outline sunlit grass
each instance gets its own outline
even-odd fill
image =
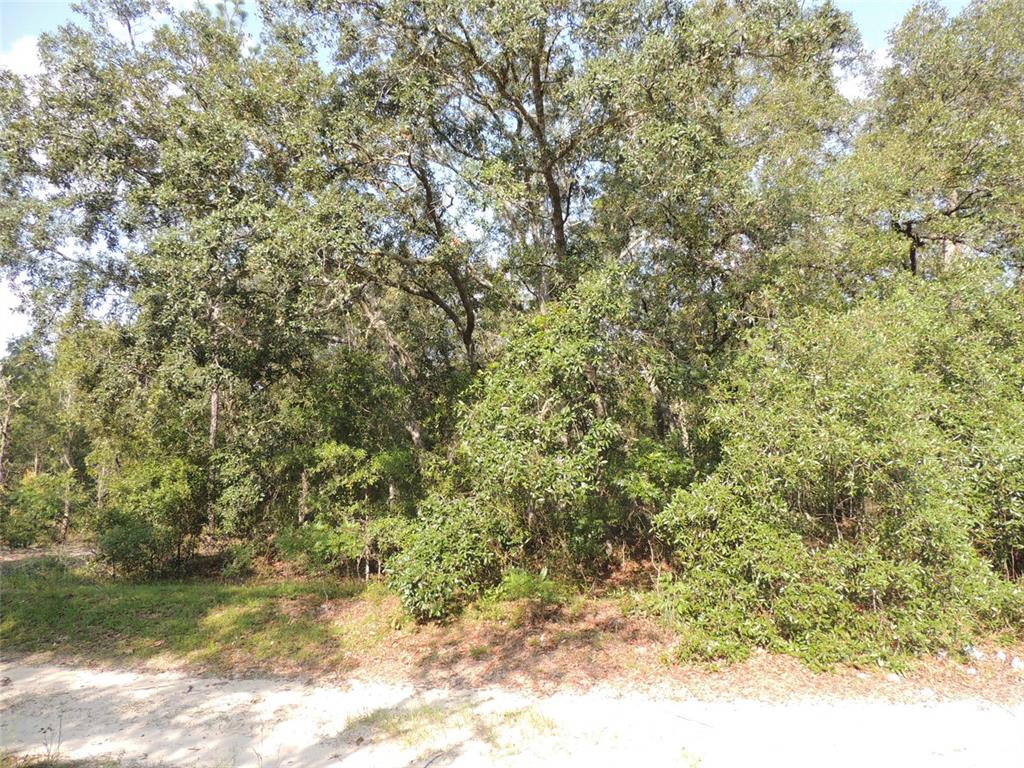
[[[337,663],[347,652],[357,652],[383,629],[369,626],[369,632],[340,621],[320,617],[320,606],[363,597],[367,593],[364,581],[339,579],[259,581],[232,583],[206,579],[134,583],[112,582],[79,568],[68,567],[55,560],[44,560],[4,570],[0,603],[0,639],[7,652],[48,652],[101,660],[130,659],[141,660],[167,655],[213,668],[245,666],[270,667],[277,663]],[[370,592],[370,599],[379,600],[377,592]]]
[[[511,754],[516,751],[517,737],[530,737],[554,733],[557,727],[555,722],[532,707],[526,707],[494,712],[478,711],[471,700],[457,703],[445,702],[413,702],[370,710],[347,722],[344,732],[350,736],[363,732],[372,739],[396,741],[411,747],[448,741],[461,732],[489,745],[491,749],[500,753]]]

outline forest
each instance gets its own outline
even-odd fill
[[[849,15],[828,3],[770,0],[275,0],[183,8],[154,0],[86,0],[75,22],[41,38],[39,75],[0,71],[0,273],[21,295],[33,326],[7,348],[0,377],[0,537],[9,548],[85,538],[113,580],[142,583],[180,577],[213,552],[230,580],[271,559],[305,570],[381,581],[417,622],[445,621],[493,590],[589,589],[629,572],[631,607],[677,629],[681,659],[738,659],[761,647],[825,664],[958,647],[985,633],[1024,632],[1024,11],[1021,0],[976,0],[954,15],[933,2],[916,5],[891,32],[884,61],[869,56]]]

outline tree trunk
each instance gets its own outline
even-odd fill
[[[212,537],[216,534],[217,526],[215,497],[217,474],[215,460],[217,445],[220,400],[219,359],[217,339],[220,314],[220,306],[215,302],[211,309],[210,321],[212,345],[212,360],[213,378],[210,395],[209,426],[208,446],[209,450],[207,470],[207,521],[208,533]]]
[[[62,517],[59,525],[58,534],[58,543],[64,543],[66,539],[70,526],[71,506],[71,499],[73,476],[73,465],[70,454],[70,445],[65,444],[62,454],[62,460],[66,469],[66,476],[64,492],[63,508]]]
[[[919,270],[918,259],[918,248],[923,244],[923,240],[914,230],[914,222],[901,223],[895,220],[892,224],[892,229],[896,232],[908,238],[909,242],[908,267],[910,272],[916,276]]]
[[[208,506],[207,511],[207,522],[210,535],[214,534],[216,530],[216,514],[214,492],[216,477],[216,470],[214,460],[214,456],[217,446],[219,411],[219,385],[215,383],[211,391],[209,421],[209,451],[207,481]]]
[[[105,463],[100,465],[96,480],[96,504],[98,508],[102,508],[104,504],[106,492],[106,478],[108,470]]]
[[[301,525],[307,521],[309,515],[308,504],[309,482],[307,469],[303,468],[301,475],[301,479],[299,503],[299,510],[298,523]]]
[[[548,199],[550,219],[554,243],[556,261],[559,268],[563,265],[566,256],[567,246],[565,231],[565,218],[561,190],[555,177],[555,158],[547,140],[547,127],[545,109],[545,91],[541,68],[546,32],[540,30],[538,50],[531,60],[532,95],[534,104],[535,122],[533,128],[540,150],[541,175],[544,181]]]
[[[0,488],[5,487],[5,482],[6,478],[5,471],[6,456],[10,424],[14,405],[12,402],[8,402],[2,427],[0,430]]]
[[[71,503],[70,501],[71,483],[70,478],[66,481],[65,488],[65,494],[63,508],[62,517],[58,533],[58,543],[62,544],[65,542],[70,526]]]
[[[418,452],[424,450],[424,443],[422,439],[421,427],[417,419],[409,419],[406,424],[406,429],[412,440],[414,447]]]

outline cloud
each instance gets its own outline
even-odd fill
[[[10,285],[5,282],[0,282],[0,355],[4,352],[10,341],[26,333],[30,327],[30,320],[27,314],[19,311],[21,300],[11,289]]]
[[[870,67],[867,71],[856,74],[848,74],[840,79],[838,86],[839,92],[849,100],[853,100],[866,97],[868,94],[871,76],[893,63],[888,48],[883,47],[872,51]]]
[[[42,70],[37,48],[38,36],[23,36],[14,41],[8,50],[0,52],[0,68],[5,68],[23,76],[37,75]]]

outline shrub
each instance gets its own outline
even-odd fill
[[[500,601],[531,600],[547,605],[561,604],[565,598],[564,590],[560,584],[548,577],[546,568],[537,573],[520,568],[511,568],[504,575],[500,583],[489,592],[490,597]]]
[[[52,529],[51,521],[36,516],[18,509],[8,511],[2,526],[2,538],[7,545],[13,548],[24,548],[29,547],[43,540]]]
[[[414,534],[415,525],[414,521],[406,517],[397,515],[385,515],[381,517],[375,517],[367,522],[365,530],[366,547],[370,557],[375,561],[380,571],[380,566],[390,558],[396,555],[409,545]]]
[[[531,553],[553,566],[576,574],[601,570],[611,541],[644,541],[653,505],[669,484],[686,474],[664,416],[670,380],[664,358],[634,326],[632,298],[622,287],[628,276],[618,268],[593,273],[561,301],[547,305],[545,313],[533,316],[512,335],[500,359],[479,375],[470,394],[473,401],[459,423],[458,458],[465,487],[488,504],[510,510],[531,535]]]
[[[309,524],[282,530],[275,539],[275,546],[284,559],[298,564],[311,573],[321,573],[353,566],[364,553],[365,546],[361,527],[352,521],[333,523],[321,520]]]
[[[695,569],[687,574],[687,579],[664,579],[656,590],[642,597],[640,603],[641,608],[660,613],[663,619],[680,631],[679,652],[682,658],[707,660],[724,659],[732,661],[745,658],[754,645],[768,645],[771,635],[770,625],[757,609],[756,591],[750,584],[731,579],[725,574],[711,570]]]
[[[954,644],[988,622],[1007,620],[1021,600],[1021,590],[1001,586],[979,551],[993,553],[996,563],[1020,556],[1014,525],[993,523],[1013,520],[1016,494],[995,480],[1011,474],[981,457],[1007,454],[993,450],[992,435],[1020,433],[1023,399],[1019,343],[990,335],[994,323],[977,324],[963,306],[978,301],[1004,307],[1020,300],[996,284],[971,275],[935,285],[898,286],[882,299],[865,299],[843,313],[814,310],[752,335],[745,351],[722,374],[706,418],[706,439],[718,443],[721,459],[690,487],[679,490],[655,519],[656,531],[673,552],[679,573],[650,606],[674,616],[691,636],[682,649],[684,655],[736,657],[753,642],[792,652],[819,666],[843,659],[887,659],[904,652]],[[996,405],[989,390],[1005,401]]]
[[[227,550],[224,564],[222,568],[222,574],[225,578],[234,579],[252,574],[256,557],[256,545],[250,542],[238,542],[231,545]]]
[[[30,472],[24,475],[7,495],[0,527],[3,539],[9,546],[19,548],[52,541],[58,532],[67,493],[70,488],[72,509],[76,510],[82,505],[83,495],[75,482],[65,473]]]
[[[170,528],[157,525],[146,519],[125,514],[113,513],[104,516],[99,532],[97,543],[99,557],[113,567],[116,572],[129,575],[136,574],[155,575],[164,571],[169,567],[176,554],[176,537]]]
[[[221,450],[216,460],[217,486],[218,490],[215,506],[219,530],[231,536],[244,538],[256,534],[261,506],[265,501],[263,482],[258,469],[260,460],[264,458],[249,445],[232,445]]]
[[[203,483],[202,474],[197,467],[182,459],[174,458],[163,460],[154,458],[133,462],[123,467],[118,475],[112,479],[106,504],[98,514],[94,525],[98,538],[98,553],[100,558],[122,573],[154,575],[180,565],[192,554],[195,540],[202,528],[204,521],[201,489]]]
[[[385,560],[401,551],[409,543],[414,522],[402,516],[386,515],[359,521],[346,515],[326,516],[301,526],[293,526],[279,532],[274,541],[277,552],[284,559],[311,573],[338,572],[342,571],[363,573],[380,572]]]
[[[419,620],[438,619],[451,615],[500,579],[502,566],[508,554],[522,543],[514,525],[490,509],[482,509],[469,499],[435,499],[427,500],[421,507],[416,525],[412,530],[405,548],[390,562],[390,577],[406,609]]]

